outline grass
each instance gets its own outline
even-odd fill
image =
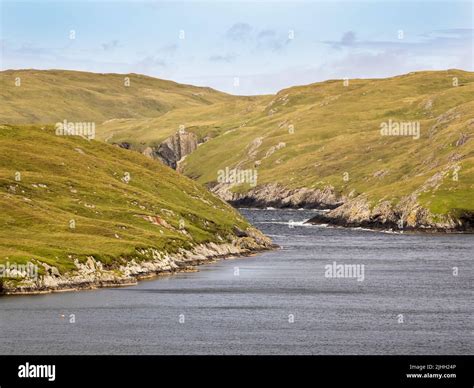
[[[40,129],[35,127],[2,125],[0,129],[0,207],[2,211],[0,222],[0,264],[6,262],[25,263],[34,259],[56,266],[63,272],[72,269],[74,259],[84,260],[90,255],[106,264],[113,266],[116,261],[130,257],[137,257],[137,248],[154,248],[172,253],[199,243],[228,241],[234,225],[244,229],[248,226],[247,222],[233,209],[198,184],[155,161],[150,160],[139,154],[97,141],[90,141],[70,136],[56,136],[51,128]],[[165,226],[156,225],[146,220],[142,216],[157,216],[166,222]],[[127,184],[123,179],[128,173],[131,179]],[[75,228],[70,228],[73,219]],[[185,223],[180,229],[180,221]]]
[[[5,102],[0,109],[0,119],[15,123],[25,121],[50,122],[76,115],[81,120],[86,120],[88,110],[93,110],[98,119],[97,138],[110,143],[129,142],[135,150],[141,151],[148,146],[155,146],[183,125],[203,142],[181,165],[184,174],[202,184],[211,185],[216,182],[218,170],[238,166],[242,169],[254,168],[258,161],[258,185],[277,183],[290,188],[322,188],[332,185],[340,194],[365,193],[372,204],[385,200],[396,202],[406,195],[417,193],[420,203],[437,215],[474,211],[474,84],[474,73],[457,70],[417,72],[385,79],[353,79],[346,87],[340,79],[285,89],[274,95],[246,97],[228,95],[211,90],[172,83],[136,75],[132,84],[136,88],[124,90],[120,84],[125,75],[100,75],[88,73],[27,71],[25,79],[42,92],[24,90],[25,98],[15,94],[17,90],[12,90],[12,77],[17,73],[7,73],[9,82]],[[380,123],[390,121],[418,121],[421,128],[421,138],[380,136]],[[78,107],[74,108],[59,98],[62,94],[71,95]],[[52,109],[43,109],[41,98],[48,92]],[[472,136],[463,145],[455,145],[462,136]],[[428,183],[438,174],[443,175],[434,186]],[[269,150],[281,143],[286,145],[269,155]],[[459,180],[452,180],[453,171],[459,167]],[[243,193],[249,188],[243,185],[232,190]],[[261,139],[261,145],[250,152],[256,139]],[[73,95],[77,90],[84,90],[83,95]],[[196,97],[196,90],[201,90],[204,95]],[[459,86],[452,85],[455,77]],[[342,179],[347,173],[349,181]]]
[[[171,81],[162,80],[137,74],[101,74],[75,71],[53,70],[44,71],[36,70],[9,70],[0,72],[0,97],[2,101],[0,108],[0,123],[15,124],[47,123],[53,124],[64,120],[101,123],[111,119],[156,117],[174,109],[182,107],[204,106],[218,102],[229,100],[230,96],[212,89],[179,84]],[[21,83],[16,87],[18,79]]]
[[[387,199],[395,201],[414,192],[420,192],[419,202],[436,214],[474,210],[474,142],[472,138],[462,145],[455,146],[462,134],[473,137],[474,133],[474,74],[456,70],[439,72],[422,72],[388,79],[351,81],[347,88],[340,80],[293,88],[279,92],[272,100],[272,106],[268,107],[268,99],[263,98],[259,109],[240,120],[247,125],[229,133],[224,133],[238,122],[227,126],[224,115],[221,134],[203,145],[186,159],[183,172],[204,184],[215,183],[218,169],[238,165],[242,168],[254,168],[255,160],[261,162],[258,168],[259,185],[276,182],[291,188],[305,187],[320,188],[330,185],[343,194],[353,192],[366,194],[372,203]],[[390,119],[397,121],[420,121],[421,137],[417,140],[410,137],[389,137],[380,135],[380,123]],[[258,137],[263,139],[254,157],[248,154],[249,144]],[[445,174],[437,186],[429,187],[424,184],[437,173]],[[269,149],[281,142],[287,145],[265,158]],[[454,168],[459,168],[459,180],[452,180]],[[453,88],[452,77],[458,77],[460,86]],[[448,122],[441,124],[443,116],[452,116]],[[294,134],[287,131],[290,124],[294,125]],[[348,173],[349,181],[343,181],[343,173]],[[271,116],[268,109],[276,109]]]

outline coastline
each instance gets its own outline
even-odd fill
[[[181,272],[192,272],[197,271],[197,266],[222,260],[240,257],[250,257],[256,254],[279,248],[270,239],[259,232],[253,231],[228,243],[218,244],[212,242],[195,246],[192,250],[185,250],[172,254],[163,253],[151,248],[141,251],[140,253],[149,253],[153,259],[139,262],[133,259],[117,268],[104,268],[102,263],[89,256],[84,264],[75,260],[76,270],[60,275],[56,268],[50,266],[45,263],[40,263],[45,270],[45,275],[40,276],[36,279],[25,279],[14,287],[4,283],[0,292],[0,296],[31,295],[90,290],[102,288],[123,287],[137,285],[140,280],[151,279],[157,277],[175,274]]]
[[[229,185],[219,184],[211,188],[212,192],[220,197],[236,208],[262,208],[324,210],[325,214],[317,214],[306,222],[312,224],[328,224],[334,226],[353,228],[358,227],[386,231],[390,230],[408,232],[474,234],[474,213],[466,211],[458,215],[447,214],[437,215],[419,203],[417,193],[401,198],[399,202],[395,204],[387,200],[381,200],[374,203],[364,193],[354,197],[341,195],[331,186],[321,189],[310,189],[305,187],[297,189],[289,189],[277,184],[270,184],[259,186],[243,193],[232,193]]]
[[[454,234],[469,235],[474,234],[474,229],[455,229],[431,227],[415,227],[417,228],[409,227],[399,228],[396,223],[388,223],[372,222],[354,223],[348,222],[343,219],[326,217],[324,214],[318,214],[303,223],[310,225],[327,225],[333,227],[339,228],[356,229],[354,228],[369,230],[376,232],[400,234],[429,234],[433,235],[440,234],[438,235]]]

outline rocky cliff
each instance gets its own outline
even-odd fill
[[[412,230],[431,232],[474,232],[474,214],[467,212],[456,215],[435,215],[418,203],[414,195],[404,197],[398,204],[393,204],[388,201],[381,201],[372,206],[365,195],[361,195],[357,197],[349,200],[337,208],[330,211],[324,214],[318,214],[307,222],[313,224],[329,224],[350,227],[363,227],[381,229],[406,230]]]
[[[290,189],[276,183],[267,184],[255,187],[245,192],[233,192],[230,184],[220,183],[211,187],[211,191],[234,206],[241,207],[264,207],[287,208],[305,208],[324,209],[335,208],[341,205],[344,201],[344,197],[339,198],[333,187],[329,186],[321,190],[305,188]]]
[[[420,193],[436,184],[437,179],[433,179],[409,196],[404,197],[397,203],[393,203],[387,200],[382,200],[374,204],[365,194],[356,195],[342,195],[336,192],[333,186],[328,186],[323,189],[311,189],[307,188],[289,189],[277,184],[269,184],[256,187],[246,192],[241,193],[232,191],[232,186],[225,184],[218,184],[212,187],[211,191],[233,205],[239,207],[309,208],[314,209],[331,209],[327,213],[318,214],[307,222],[314,224],[329,224],[350,227],[362,227],[382,229],[413,230],[432,232],[474,232],[474,214],[465,211],[455,215],[437,215],[432,213],[420,204],[418,200]]]
[[[197,135],[191,132],[187,132],[183,130],[180,130],[173,135],[169,137],[157,147],[147,147],[142,153],[146,156],[153,159],[158,159],[166,165],[176,170],[178,167],[178,163],[181,159],[194,151],[198,145],[198,140]]]

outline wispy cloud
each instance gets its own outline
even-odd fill
[[[240,22],[231,26],[226,32],[225,37],[229,40],[234,43],[244,42],[254,48],[254,50],[263,51],[269,51],[278,52],[291,42],[286,31],[285,35],[273,29],[260,29],[249,24]]]
[[[40,6],[32,5],[37,2],[6,2],[2,23],[0,68],[62,68],[102,72],[136,72],[183,82],[211,86],[231,93],[246,94],[269,93],[293,85],[315,82],[330,78],[384,77],[418,70],[456,68],[473,71],[473,39],[471,4],[465,1],[440,0],[416,2],[401,1],[377,2],[344,1],[344,18],[340,13],[340,8],[325,1],[297,3],[285,1],[269,8],[257,1],[245,2],[236,7],[233,2],[222,2],[218,7],[212,2],[195,4],[167,3],[114,2],[100,23],[89,15],[104,12],[103,4],[97,1],[75,2],[58,2],[42,1]],[[70,27],[78,31],[76,40],[68,39]],[[403,39],[398,39],[397,32],[400,27],[405,33]],[[186,31],[186,39],[179,39],[180,29]],[[238,76],[241,85],[235,88],[233,80]],[[298,31],[293,36],[290,31],[297,27]],[[17,23],[27,17],[28,23]]]
[[[428,32],[411,37],[406,37],[395,40],[357,40],[355,32],[351,31],[345,32],[339,41],[324,41],[322,42],[336,49],[347,48],[388,50],[389,49],[412,50],[416,49],[418,54],[425,52],[429,52],[434,49],[443,49],[464,46],[467,44],[472,44],[474,36],[474,29],[448,29],[444,30],[436,30]]]
[[[459,39],[464,38],[474,38],[474,29],[468,28],[454,28],[450,29],[443,29],[431,31],[427,33],[421,34],[419,35],[428,38],[438,37],[459,38]]]
[[[119,46],[119,41],[117,40],[112,40],[112,41],[104,43],[101,45],[104,51],[111,51]]]
[[[348,31],[343,34],[343,35],[340,43],[343,45],[350,46],[354,44],[356,40],[356,35],[354,31]]]
[[[249,25],[250,24],[238,22],[240,23],[236,23],[229,28],[226,33],[226,37],[230,40],[235,41],[245,41],[249,39],[250,39],[253,30],[251,26]]]
[[[209,60],[213,62],[224,62],[229,63],[234,62],[237,57],[235,54],[227,54],[223,55],[213,55],[209,57]]]
[[[175,54],[178,49],[178,45],[176,43],[172,43],[161,47],[157,50],[157,53],[167,55],[171,55]]]
[[[279,36],[275,30],[266,29],[259,32],[256,37],[257,43],[257,50],[265,50],[278,51],[282,49],[289,41],[286,37]]]
[[[151,56],[151,55],[144,58],[137,62],[132,66],[134,70],[132,71],[136,71],[145,73],[150,72],[154,72],[157,68],[161,68],[162,69],[167,67],[167,63],[161,58],[156,56]]]

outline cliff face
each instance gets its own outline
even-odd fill
[[[324,214],[318,214],[307,222],[313,224],[329,224],[350,227],[364,227],[380,229],[409,230],[414,230],[432,232],[474,232],[474,214],[464,213],[456,216],[450,215],[445,215],[441,216],[433,214],[418,203],[414,195],[405,197],[397,204],[393,204],[388,201],[382,201],[372,206],[365,195],[361,195],[346,202],[343,205]]]
[[[157,147],[147,147],[143,152],[144,155],[150,158],[159,160],[168,166],[176,170],[178,167],[178,162],[184,157],[196,150],[198,143],[197,135],[191,132],[181,130],[164,141]]]
[[[448,164],[445,169],[435,174],[429,178],[415,190],[411,194],[401,197],[399,201],[395,202],[383,199],[377,201],[369,198],[365,193],[352,198],[345,198],[342,205],[323,215],[317,215],[308,223],[326,223],[352,227],[356,226],[404,230],[418,230],[438,232],[446,232],[459,231],[473,233],[474,229],[474,212],[467,210],[456,209],[455,211],[443,214],[434,214],[425,206],[420,203],[420,197],[426,193],[436,193],[445,179],[450,177],[450,171],[454,170],[455,164]]]
[[[252,207],[300,208],[307,208],[322,209],[335,208],[343,204],[344,198],[339,198],[335,192],[333,187],[329,186],[321,190],[316,190],[307,188],[289,189],[275,183],[259,186],[243,193],[231,192],[232,185],[220,183],[211,188],[212,192],[231,204],[235,206]]]
[[[332,209],[324,214],[318,214],[307,222],[313,224],[329,224],[350,227],[362,227],[382,229],[411,230],[417,230],[430,232],[474,232],[474,214],[466,212],[456,215],[437,215],[433,214],[419,203],[418,199],[421,189],[403,198],[397,203],[393,203],[387,200],[382,200],[375,204],[368,199],[367,195],[347,196],[338,194],[332,186],[328,186],[323,189],[311,189],[307,188],[289,189],[277,184],[269,184],[256,187],[244,193],[236,193],[231,191],[231,185],[219,184],[212,187],[211,191],[234,206],[253,207]]]

